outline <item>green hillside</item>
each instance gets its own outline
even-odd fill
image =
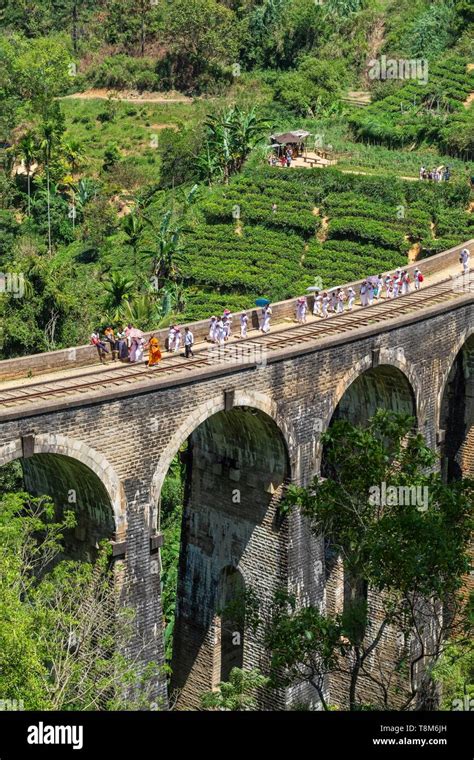
[[[409,250],[416,245],[418,258],[452,246],[474,235],[474,218],[466,210],[470,189],[463,183],[447,185],[417,184],[392,177],[345,174],[334,168],[321,170],[265,168],[246,173],[232,181],[228,187],[208,191],[193,210],[185,236],[186,263],[183,268],[183,279],[188,293],[185,317],[197,319],[209,315],[209,309],[250,307],[256,296],[264,294],[276,301],[303,293],[316,276],[321,276],[326,287],[406,264]]]
[[[427,81],[423,83],[414,80],[397,87],[394,93],[380,98],[365,108],[351,114],[348,119],[356,134],[361,140],[370,140],[393,147],[424,143],[435,144],[441,152],[450,153],[470,158],[474,155],[474,112],[472,108],[466,108],[465,104],[474,89],[474,70],[468,68],[471,59],[458,56],[454,57],[448,56],[440,61],[428,64]]]

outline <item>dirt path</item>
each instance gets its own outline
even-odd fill
[[[132,103],[157,103],[161,104],[174,103],[192,103],[194,99],[190,97],[174,92],[165,93],[153,92],[119,91],[97,88],[71,94],[60,99],[76,99],[80,100],[107,99],[111,97],[116,100]]]
[[[340,173],[345,173],[359,175],[370,176],[374,176],[369,172],[361,171],[357,170],[343,169],[339,169]],[[398,176],[400,179],[412,181],[419,181],[419,177],[399,175]]]

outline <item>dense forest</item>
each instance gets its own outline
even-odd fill
[[[262,292],[273,300],[296,295],[319,275],[327,286],[379,269],[401,264],[407,252],[423,257],[471,236],[469,181],[474,153],[472,47],[472,8],[468,2],[366,2],[362,0],[228,0],[162,0],[19,2],[7,0],[2,9],[0,146],[4,171],[0,179],[0,269],[22,275],[25,299],[8,293],[1,301],[0,357],[14,356],[85,342],[93,329],[132,320],[146,328],[205,317],[217,309],[249,307]],[[270,133],[296,127],[306,129],[337,156],[337,168],[306,177],[303,170],[288,175],[266,168]],[[371,78],[369,63],[380,56],[426,60],[428,81]],[[448,187],[412,188],[420,166],[450,165],[453,176]],[[363,108],[351,104],[350,93],[366,92],[371,102]],[[393,211],[401,206],[407,210],[403,219]],[[239,220],[232,217],[234,205],[239,205]]]

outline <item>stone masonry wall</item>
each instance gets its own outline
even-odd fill
[[[319,470],[321,457],[320,434],[328,425],[338,403],[351,383],[365,371],[379,365],[392,365],[405,374],[413,392],[419,427],[433,448],[438,446],[439,412],[443,390],[456,355],[473,330],[474,305],[466,303],[448,313],[421,318],[416,322],[373,335],[348,336],[344,342],[270,363],[259,368],[231,367],[229,373],[201,379],[197,377],[178,387],[166,387],[120,399],[0,422],[0,465],[22,456],[22,435],[37,454],[56,453],[76,459],[94,471],[106,488],[113,509],[118,547],[123,565],[123,599],[137,611],[137,631],[129,651],[143,662],[163,659],[159,566],[155,537],[159,525],[158,508],[160,488],[170,464],[179,447],[201,424],[218,412],[244,406],[258,410],[272,419],[280,431],[288,453],[288,469],[294,482],[306,485]],[[294,514],[289,518],[287,546],[288,558],[287,584],[303,602],[326,604],[324,558],[321,541],[311,536],[300,516]],[[165,698],[165,684],[156,683],[155,697]],[[198,468],[194,477],[204,479],[207,469]],[[221,560],[232,565],[232,552],[227,556]],[[220,504],[213,502],[213,515],[217,514]],[[204,439],[197,438],[195,442],[201,450]],[[213,481],[212,475],[206,493],[206,500]],[[254,574],[260,572],[255,558]],[[263,463],[255,463],[257,473]],[[54,480],[49,489],[54,492]]]

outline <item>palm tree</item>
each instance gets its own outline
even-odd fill
[[[84,152],[81,143],[76,140],[71,140],[62,144],[62,147],[64,155],[69,164],[73,174],[77,172],[81,165],[84,157]]]
[[[24,162],[27,173],[28,212],[28,217],[30,216],[31,204],[31,168],[35,162],[38,149],[37,140],[33,132],[29,130],[19,141],[18,146],[20,154]]]
[[[144,330],[157,328],[169,313],[169,299],[165,295],[160,301],[153,295],[148,293],[137,296],[130,301],[126,301],[124,305],[124,319]]]
[[[48,230],[48,253],[52,251],[51,226],[50,190],[50,164],[53,146],[56,136],[56,125],[51,121],[46,121],[41,126],[41,136],[42,138],[40,146],[42,152],[46,170],[47,188]]]
[[[142,235],[146,227],[147,220],[135,211],[125,217],[123,224],[123,227],[128,239],[127,242],[132,248],[133,252],[133,264],[136,268],[138,259],[140,244]]]
[[[226,184],[227,184],[231,175],[241,170],[243,164],[253,149],[266,135],[270,126],[267,120],[257,117],[255,107],[246,113],[237,106],[233,106],[220,115],[207,117],[206,125],[208,130],[207,153],[205,163],[210,170],[215,172],[213,165],[217,164]]]
[[[164,293],[169,299],[170,306],[169,311],[173,306],[173,311],[180,313],[184,311],[186,306],[186,296],[183,283],[172,282],[164,289]]]
[[[106,300],[106,306],[109,314],[113,322],[118,322],[121,318],[125,303],[130,299],[135,287],[134,280],[119,272],[112,272],[108,281],[104,283],[103,287],[107,295]]]

